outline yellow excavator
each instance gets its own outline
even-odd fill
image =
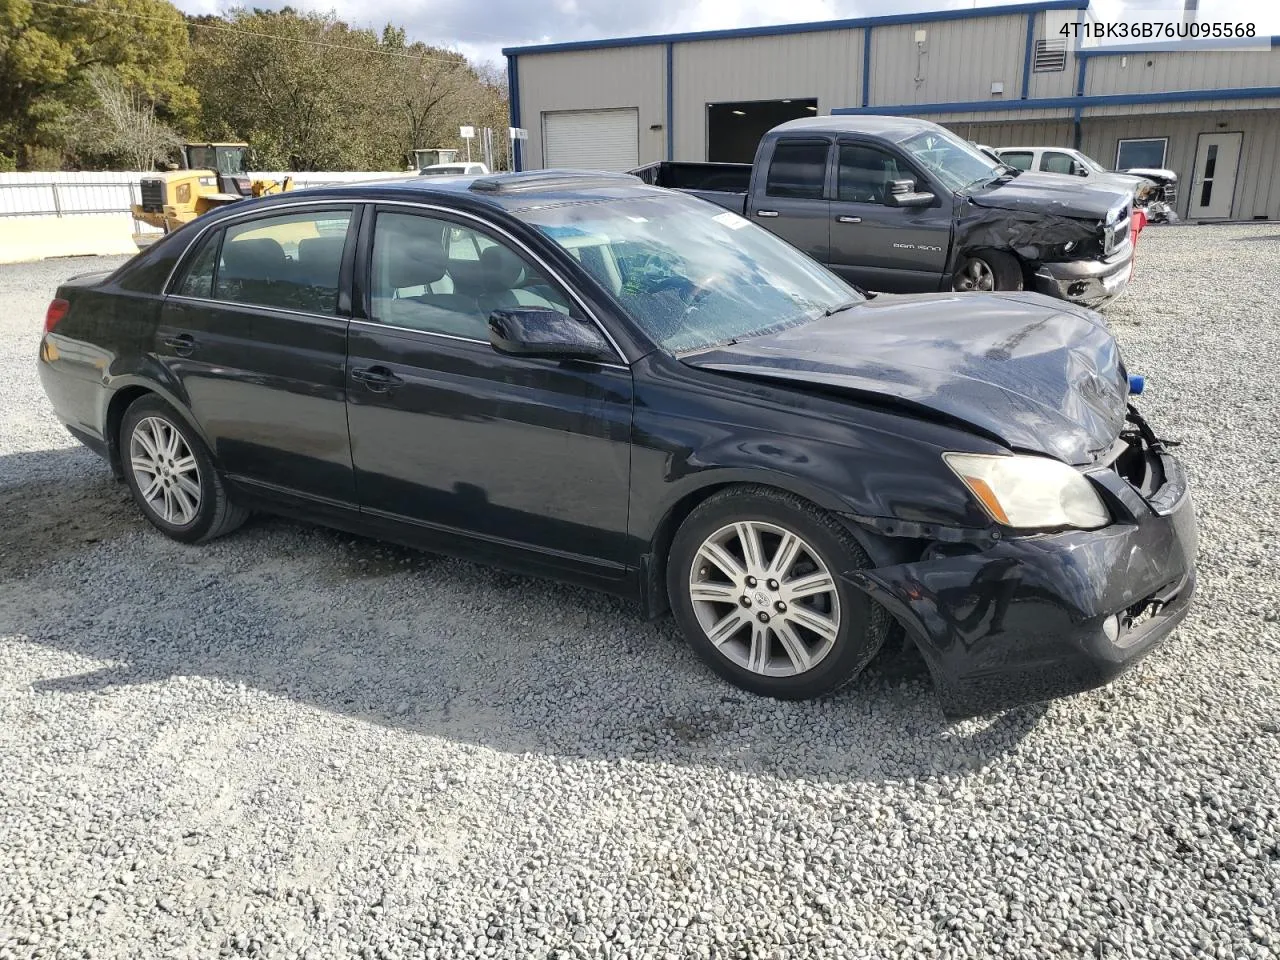
[[[286,177],[283,181],[251,180],[246,169],[248,144],[244,143],[187,143],[181,147],[182,167],[142,179],[140,185],[141,203],[131,206],[133,218],[168,232],[217,207],[247,198],[291,190],[293,186],[292,177]]]

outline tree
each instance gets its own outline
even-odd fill
[[[114,71],[123,84],[154,102],[160,119],[181,124],[191,121],[197,108],[196,94],[184,81],[188,43],[184,17],[166,0],[58,0],[56,6],[42,0],[0,0],[0,153],[14,157],[21,168],[29,168],[32,157],[45,153],[64,156],[73,116],[96,103],[88,77],[95,68]]]
[[[182,143],[182,137],[173,129],[156,118],[156,103],[138,89],[130,89],[115,72],[102,68],[95,68],[89,74],[88,83],[95,96],[96,106],[77,117],[73,127],[72,143],[84,151],[114,161],[122,161],[129,170],[146,170],[175,153]]]
[[[465,124],[488,123],[491,116],[506,116],[501,93],[486,84],[462,54],[407,39],[403,28],[388,23],[380,34],[354,28],[330,15],[304,14],[285,8],[279,11],[235,10],[224,18],[192,20],[193,52],[187,78],[199,92],[205,136],[248,140],[258,169],[402,169],[412,148],[461,146],[457,128]]]

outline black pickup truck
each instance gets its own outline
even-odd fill
[[[906,117],[832,116],[794,120],[770,130],[761,141],[753,164],[662,162],[631,171],[647,183],[691,192],[762,224],[849,281],[872,291],[902,292],[1032,289],[1086,306],[1098,307],[1117,297],[1129,281],[1134,250],[1130,234],[1131,194],[1016,169],[993,159],[938,124]]]

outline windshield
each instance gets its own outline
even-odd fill
[[[1105,168],[1092,158],[1078,152],[1074,155],[1082,162],[1096,172],[1108,172]]]
[[[1001,164],[984,154],[970,143],[942,128],[921,133],[901,142],[900,146],[917,162],[931,171],[951,190],[960,190],[973,184],[990,180],[999,175]]]
[[[862,298],[843,281],[778,238],[735,213],[689,196],[673,194],[536,207],[516,213],[572,255],[618,300],[635,323],[664,348],[676,354],[722,344],[806,322]]]
[[[460,165],[454,166],[437,166],[424,168],[419,172],[421,176],[440,176],[461,175],[467,173],[467,167]]]
[[[245,160],[245,148],[238,147],[191,146],[188,151],[189,168],[195,170],[211,170],[224,175],[233,176],[242,174],[246,171]]]

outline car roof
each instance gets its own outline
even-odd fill
[[[451,201],[461,206],[477,205],[495,207],[510,211],[550,203],[568,203],[651,195],[664,195],[668,192],[643,183],[639,178],[626,174],[584,170],[551,169],[511,173],[433,177],[413,174],[372,181],[358,181],[272,195],[270,199],[278,201],[288,197],[302,201],[301,193],[316,199]]]
[[[923,131],[938,128],[933,122],[917,118],[873,115],[833,115],[805,117],[786,122],[773,129],[772,133],[795,132],[826,133],[861,133],[879,136],[895,141],[901,140]]]

